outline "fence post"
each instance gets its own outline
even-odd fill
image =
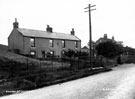
[[[27,74],[29,74],[29,65],[28,58],[26,58],[26,63],[27,65],[26,69],[27,67]]]
[[[64,66],[63,67],[64,63],[63,65],[64,61],[64,60],[65,59],[61,58],[62,62],[62,69]]]
[[[78,56],[77,62],[78,64],[77,69],[79,69],[79,58]]]
[[[41,65],[41,58],[40,61],[40,70],[42,70]]]
[[[54,69],[53,66],[53,58],[51,56],[51,58],[52,70]]]

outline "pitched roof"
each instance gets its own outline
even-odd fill
[[[107,39],[100,37],[96,42],[96,44],[99,43],[109,41],[114,41],[114,42],[116,41],[108,38]],[[102,42],[100,42],[100,41],[101,41]]]
[[[58,33],[54,32],[52,33],[45,31],[39,30],[27,29],[21,28],[16,29],[24,36],[33,37],[38,37],[47,38],[58,39],[71,40],[75,40],[80,41],[80,39],[79,38],[75,36],[70,34]]]
[[[86,46],[85,46],[81,49],[90,49]]]

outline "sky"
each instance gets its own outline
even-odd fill
[[[46,32],[46,26],[49,25],[52,27],[54,32],[71,34],[70,33],[73,27],[75,31],[75,35],[81,39],[82,43],[82,47],[88,44],[89,38],[89,17],[87,12],[85,12],[87,13],[83,12],[88,10],[83,8],[88,7],[88,4],[96,5],[96,6],[92,8],[96,8],[97,9],[91,12],[92,34],[92,40],[95,41],[97,40],[105,34],[107,34],[108,38],[112,38],[113,35],[116,41],[123,41],[123,45],[135,48],[135,5],[134,7],[135,1],[133,0],[0,0],[0,44],[3,44],[8,45],[8,37],[10,34],[13,28],[13,23],[16,17],[19,24],[19,28],[24,28],[40,30],[45,30]]]

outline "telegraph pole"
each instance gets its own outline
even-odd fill
[[[90,67],[92,71],[92,31],[91,18],[91,11],[95,10],[97,9],[91,9],[91,8],[96,6],[97,5],[93,5],[89,4],[88,7],[87,7],[83,9],[87,9],[89,10],[84,12],[89,12],[89,49],[90,63]]]

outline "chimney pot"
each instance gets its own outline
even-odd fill
[[[19,23],[17,22],[17,18],[15,18],[15,22],[13,24],[13,28],[19,28]]]
[[[107,34],[104,34],[104,38],[107,39]]]
[[[112,40],[114,41],[114,36],[112,36]]]
[[[46,30],[47,32],[51,32],[52,33],[53,32],[52,29],[53,31],[52,26],[51,28],[48,24]]]
[[[15,18],[15,22],[17,22],[17,18]]]
[[[73,29],[72,27],[71,35],[75,35],[74,27]]]

